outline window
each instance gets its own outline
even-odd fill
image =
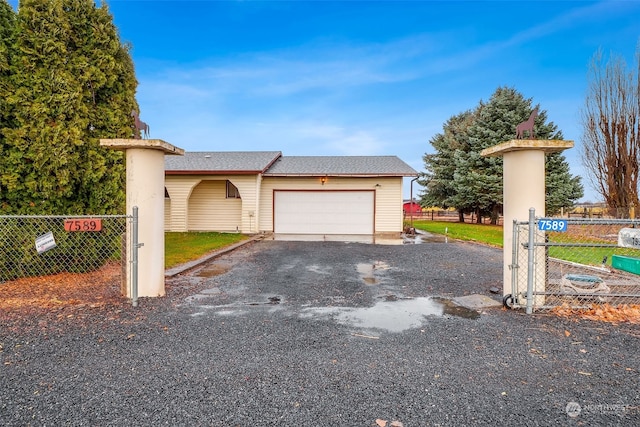
[[[231,182],[227,180],[226,183],[226,198],[232,198],[241,199],[240,194],[236,186],[231,183]]]

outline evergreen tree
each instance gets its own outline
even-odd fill
[[[11,64],[13,59],[15,44],[16,14],[9,4],[4,0],[0,0],[0,171],[5,170],[6,166],[5,163],[6,143],[4,135],[4,129],[13,126],[13,121],[12,114],[7,101],[8,97],[13,91],[11,84]],[[0,184],[0,201],[3,199],[6,192],[4,187]]]
[[[1,130],[11,124],[10,114],[7,102],[7,98],[11,92],[10,82],[11,66],[15,42],[16,18],[16,14],[6,0],[0,0],[0,140],[3,138]]]
[[[555,215],[559,214],[562,208],[571,208],[575,202],[584,195],[584,189],[579,176],[571,176],[568,164],[561,153],[551,153],[546,156],[546,190],[545,215]]]
[[[124,209],[124,170],[122,154],[99,147],[99,138],[129,137],[131,133],[130,111],[137,107],[135,100],[136,81],[128,49],[121,44],[110,14],[106,6],[97,7],[93,0],[22,0],[18,11],[16,57],[11,75],[14,94],[7,100],[15,113],[15,125],[6,131],[7,164],[0,177],[0,184],[8,190],[3,194],[2,209],[6,212],[31,213],[69,213],[80,214],[103,213],[122,213]]]
[[[487,103],[480,102],[479,106],[468,116],[473,118],[465,128],[464,133],[458,135],[456,144],[447,143],[446,138],[437,136],[433,139],[436,155],[425,155],[426,176],[433,182],[447,181],[448,196],[444,200],[437,191],[431,195],[432,188],[427,181],[426,192],[423,196],[423,201],[440,201],[440,207],[453,206],[460,212],[475,212],[478,223],[485,216],[490,216],[495,224],[502,206],[503,185],[502,178],[502,157],[483,157],[479,155],[483,149],[514,138],[517,124],[527,119],[532,111],[532,99],[526,99],[513,88],[498,88]],[[559,154],[547,157],[547,178],[550,183],[547,187],[547,203],[550,213],[555,213],[561,207],[571,206],[583,193],[580,177],[572,177],[569,172],[569,167],[563,155]],[[547,123],[547,111],[539,111],[535,124],[536,137],[542,139],[562,139],[562,134],[552,122]],[[456,116],[445,123],[445,135],[455,121]],[[431,159],[437,159],[441,163],[436,165]]]
[[[456,194],[453,182],[455,171],[455,166],[453,161],[455,153],[459,150],[464,152],[468,151],[468,143],[466,133],[469,125],[473,119],[473,112],[467,111],[458,115],[451,117],[443,127],[443,133],[436,134],[430,141],[436,152],[432,154],[427,154],[423,156],[426,172],[419,174],[418,183],[428,190],[421,195],[421,205],[426,206],[439,206],[445,208],[456,206],[452,199]]]
[[[91,0],[66,0],[66,9],[72,24],[72,37],[69,43],[70,49],[75,53],[72,67],[83,89],[82,97],[85,138],[87,142],[80,147],[80,163],[91,166],[80,175],[75,187],[76,202],[82,202],[84,211],[95,212],[104,212],[104,206],[111,206],[110,211],[119,212],[124,211],[124,179],[125,173],[122,153],[100,147],[98,138],[130,137],[132,133],[130,111],[139,109],[135,99],[135,94],[137,83],[132,62],[129,53],[129,47],[121,44],[106,3],[99,8]],[[120,202],[120,206],[113,205],[114,196]]]

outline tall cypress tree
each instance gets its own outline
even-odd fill
[[[2,129],[11,125],[10,112],[8,106],[7,99],[12,91],[10,84],[11,66],[15,45],[16,15],[10,5],[4,0],[0,0],[0,141],[3,137]]]
[[[66,5],[72,28],[69,46],[74,53],[74,60],[71,66],[82,88],[83,122],[86,143],[79,148],[81,163],[90,166],[79,177],[75,187],[76,202],[81,202],[84,210],[90,212],[104,212],[104,206],[110,206],[110,213],[124,210],[122,206],[113,206],[114,197],[122,203],[124,199],[124,166],[121,153],[99,147],[98,138],[130,137],[132,132],[130,111],[138,108],[135,98],[137,83],[128,47],[121,43],[106,4],[98,8],[92,0],[66,0]]]
[[[0,183],[7,190],[3,197],[2,209],[6,212],[54,214],[59,213],[87,214],[96,213],[122,213],[124,209],[124,167],[121,153],[109,151],[99,146],[99,138],[129,137],[131,133],[129,112],[137,106],[135,100],[136,80],[128,51],[121,43],[106,5],[97,8],[93,0],[22,0],[18,11],[16,61],[10,77],[15,91],[8,101],[15,114],[15,125],[6,132],[7,166],[0,177]]]
[[[6,144],[5,129],[14,126],[13,116],[8,101],[9,96],[13,93],[11,78],[11,65],[13,61],[15,45],[16,19],[16,14],[9,4],[4,0],[0,0],[0,171],[4,171],[7,167],[5,158],[7,149]],[[0,203],[4,199],[6,192],[6,188],[0,184]]]

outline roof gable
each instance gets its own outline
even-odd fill
[[[218,173],[231,174],[256,174],[263,173],[283,154],[279,151],[266,151],[262,152],[185,152],[184,156],[165,156],[165,173],[170,174],[214,174]]]

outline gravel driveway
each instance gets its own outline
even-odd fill
[[[551,315],[531,315],[495,308],[480,313],[459,308],[449,302],[450,298],[472,294],[491,296],[487,289],[501,286],[502,253],[496,249],[458,242],[399,245],[376,245],[334,242],[293,242],[264,240],[249,244],[189,272],[167,280],[167,298],[141,299],[138,309],[125,305],[107,313],[96,308],[82,323],[60,317],[57,324],[39,329],[37,319],[23,319],[20,324],[0,324],[0,426],[76,425],[303,426],[413,426],[510,425],[640,425],[640,331],[637,327],[559,318]]]

